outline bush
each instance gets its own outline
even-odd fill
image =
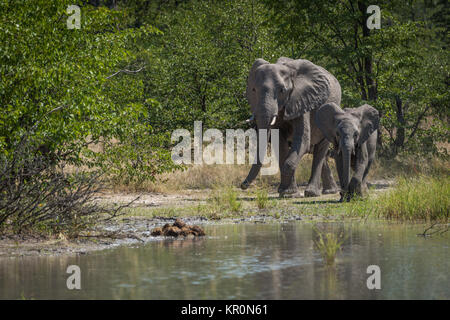
[[[16,148],[11,158],[0,153],[0,233],[12,232],[17,233],[29,232],[44,235],[51,235],[63,233],[70,237],[75,237],[82,230],[104,219],[109,219],[118,215],[118,209],[104,207],[95,201],[98,194],[102,187],[101,180],[101,172],[93,171],[77,173],[68,173],[64,166],[64,155],[60,155],[60,159],[54,159],[34,148],[32,143],[23,140],[20,145]]]

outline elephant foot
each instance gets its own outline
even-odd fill
[[[243,190],[245,190],[249,188],[250,184],[247,180],[245,180],[241,183],[240,188]]]
[[[348,191],[346,192],[342,192],[341,190],[340,194],[341,198],[340,198],[339,202],[350,202],[350,200],[352,200],[352,197],[353,199],[355,195],[356,194]]]
[[[361,197],[363,196],[363,191],[364,187],[363,184],[359,181],[355,179],[352,179],[349,185],[348,189],[348,193],[351,195],[355,195]]]
[[[338,193],[339,190],[336,188],[332,188],[328,189],[324,189],[322,192],[322,194],[334,194]]]
[[[307,197],[317,197],[321,195],[320,191],[317,189],[312,188],[308,187],[307,187],[304,193],[304,196]]]
[[[304,196],[299,192],[298,191],[294,193],[280,193],[279,196],[281,198],[301,198]]]
[[[281,185],[278,189],[279,196],[282,197],[298,197],[299,194],[297,186],[291,186],[287,188],[282,188]]]

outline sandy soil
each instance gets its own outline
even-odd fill
[[[137,200],[133,202],[133,207],[162,207],[191,205],[194,203],[201,203],[206,201],[210,194],[211,190],[184,190],[183,192],[174,194],[150,193],[107,193],[101,196],[102,201],[119,204],[124,203],[128,203],[138,198]],[[391,180],[375,180],[368,183],[368,188],[374,188],[375,192],[382,192],[391,187],[395,183]],[[318,197],[310,198],[306,198],[313,200],[328,200],[336,198],[338,199],[340,195],[337,194],[333,195],[322,195]],[[275,187],[270,193],[269,191],[269,197],[273,198],[277,198],[278,194]],[[240,191],[244,194],[251,194],[255,189],[250,188],[245,191]],[[306,185],[299,186],[301,197],[303,195]]]

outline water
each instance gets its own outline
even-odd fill
[[[283,224],[251,224],[213,225],[205,226],[208,238],[189,240],[160,240],[134,247],[123,247],[77,256],[6,258],[0,259],[0,299],[240,299],[450,299],[449,264],[450,260],[448,235],[427,239],[416,235],[424,227],[399,224],[328,223],[317,225],[328,232],[343,233],[345,237],[342,251],[338,255],[335,268],[326,268],[319,253],[313,247],[313,239],[316,235],[311,224],[299,222]],[[66,286],[66,268],[74,264],[81,267],[81,290],[68,290]],[[366,272],[369,265],[378,265],[381,269],[381,290],[368,290],[366,283],[369,276]]]

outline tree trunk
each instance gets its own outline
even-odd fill
[[[404,111],[402,101],[400,97],[396,95],[395,99],[396,103],[396,115],[398,124],[397,127],[396,137],[394,143],[394,153],[397,154],[399,150],[399,149],[403,149],[405,140],[405,124],[406,124],[404,116]]]

